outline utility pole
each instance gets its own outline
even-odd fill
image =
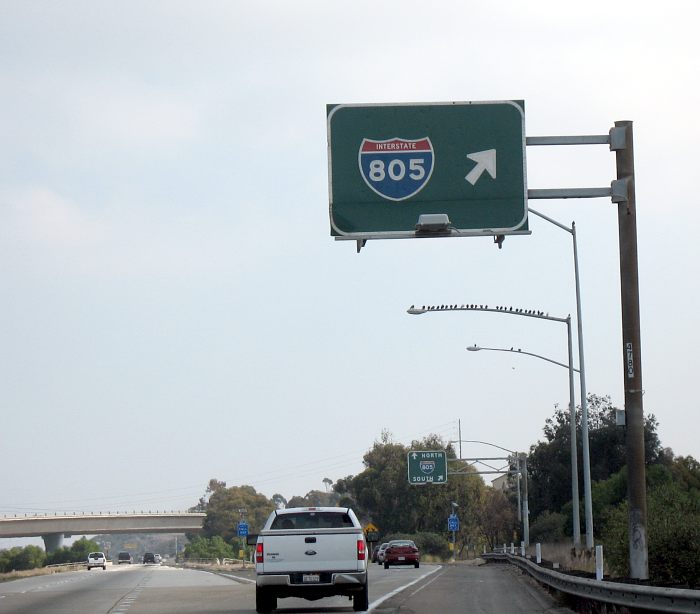
[[[640,326],[635,188],[633,144],[633,129],[631,121],[616,121],[611,133],[611,148],[616,154],[617,179],[626,182],[627,200],[618,200],[618,212],[623,352],[624,390],[626,425],[626,449],[628,474],[629,528],[629,540],[630,576],[634,579],[648,579],[648,552],[647,543],[644,420],[642,395],[641,342]]]

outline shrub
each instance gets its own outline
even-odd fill
[[[87,557],[90,552],[100,551],[100,546],[93,540],[89,540],[84,537],[77,540],[69,547],[63,547],[52,552],[46,555],[45,565],[78,562],[83,562],[87,560]]]
[[[235,558],[233,547],[225,542],[221,536],[207,537],[202,537],[198,536],[193,538],[191,542],[186,545],[184,554],[186,558],[205,559],[210,559]]]
[[[668,482],[657,485],[648,491],[647,523],[649,568],[650,580],[657,584],[681,584],[691,586],[697,586],[700,579],[700,502],[694,493],[686,491],[676,483]],[[628,575],[628,505],[626,501],[609,513],[603,537],[606,561],[614,572],[621,575]]]
[[[25,547],[15,547],[8,550],[4,550],[0,551],[0,572],[16,571],[33,569],[44,566],[46,555],[43,549],[37,546],[30,545]]]
[[[560,513],[545,511],[530,525],[530,542],[553,543],[562,541],[566,538],[565,530],[567,519],[566,515]]]

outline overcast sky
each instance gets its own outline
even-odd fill
[[[455,441],[461,419],[462,437],[523,451],[542,437],[542,426],[557,404],[568,404],[567,370],[537,359],[494,352],[467,353],[465,346],[516,347],[566,363],[566,330],[560,323],[486,313],[405,314],[410,304],[487,303],[575,315],[571,236],[531,215],[532,236],[508,237],[499,251],[490,238],[372,241],[357,255],[354,243],[333,241],[329,233],[326,103],[525,100],[526,135],[606,134],[616,120],[634,120],[645,412],[657,415],[662,443],[678,454],[700,457],[694,362],[698,345],[698,159],[700,84],[697,3],[461,1],[131,2],[0,0],[0,399],[3,470],[0,474],[0,514],[72,510],[184,509],[196,503],[211,477],[290,498],[362,470],[361,458],[385,428],[402,444],[431,433]],[[532,207],[578,229],[588,390],[623,406],[617,214],[609,199],[529,202]],[[527,148],[528,187],[606,187],[615,176],[615,157],[606,146]],[[464,443],[465,457],[495,451]]]

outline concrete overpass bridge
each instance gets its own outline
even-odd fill
[[[47,553],[62,547],[64,537],[80,534],[158,533],[169,533],[202,532],[205,513],[174,512],[92,513],[75,513],[71,514],[40,515],[4,517],[0,518],[0,538],[29,537],[43,537]]]

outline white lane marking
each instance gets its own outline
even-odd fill
[[[238,581],[250,583],[256,584],[256,580],[252,580],[248,578],[238,576],[231,574],[223,573],[221,575]]]
[[[440,577],[440,573],[420,587],[410,594],[409,598],[412,597],[425,588],[431,584]]]
[[[367,611],[370,611],[392,597],[434,573],[442,569],[442,566],[437,566],[432,570],[407,584],[396,589],[385,595],[381,598],[371,603]]]
[[[139,597],[144,588],[144,584],[149,578],[144,578],[135,588],[118,602],[110,612],[110,614],[126,614],[130,608]]]

